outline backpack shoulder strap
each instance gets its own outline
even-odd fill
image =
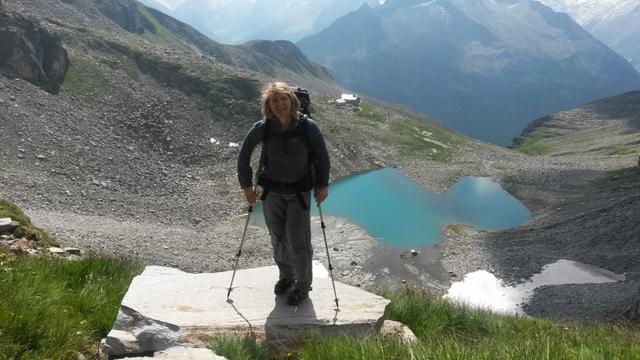
[[[259,163],[259,169],[258,171],[262,172],[264,166],[266,166],[266,146],[271,130],[271,120],[264,119],[264,124],[263,129],[262,140],[261,153]]]
[[[302,126],[303,136],[305,143],[309,151],[309,158],[310,162],[314,162],[317,160],[316,157],[313,147],[311,143],[311,139],[309,121],[310,117],[306,114],[302,114],[300,118],[302,122]]]

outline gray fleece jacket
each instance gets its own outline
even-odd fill
[[[317,163],[317,184],[318,188],[327,187],[329,180],[330,162],[326,145],[322,134],[316,122],[309,117],[305,119],[299,116],[287,130],[283,130],[279,122],[273,118],[269,126],[270,134],[267,141],[266,152],[266,166],[263,172],[270,181],[282,183],[294,183],[307,175],[309,167],[309,152],[311,147]],[[250,165],[251,154],[257,145],[262,141],[265,129],[265,119],[254,124],[244,139],[240,148],[237,165],[238,179],[241,187],[246,188],[252,186],[252,169]],[[303,131],[305,126],[309,137],[309,148]],[[303,121],[307,121],[306,126]]]

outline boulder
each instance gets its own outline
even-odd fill
[[[69,64],[67,53],[62,44],[60,37],[50,32],[39,24],[36,20],[7,12],[0,8],[0,73],[10,77],[17,77],[39,86],[52,93],[57,93],[62,83]]]
[[[365,336],[373,334],[380,328],[382,318],[389,300],[354,287],[335,282],[340,308],[336,309],[331,279],[315,277],[310,297],[298,306],[288,306],[283,296],[277,297],[273,294],[273,286],[278,278],[277,266],[240,270],[236,272],[234,287],[228,300],[227,294],[232,275],[231,271],[209,274],[192,274],[168,267],[148,266],[142,274],[134,278],[122,302],[114,325],[105,342],[105,350],[112,356],[123,356],[131,353],[138,354],[155,352],[177,346],[204,347],[203,336],[221,334],[240,337],[249,336],[273,344],[294,344],[302,340],[310,332],[320,335],[336,335]],[[317,262],[314,268],[314,274],[327,273]]]
[[[407,326],[400,322],[391,320],[385,320],[382,325],[380,329],[379,334],[383,336],[389,336],[398,338],[408,345],[414,344],[417,340],[417,338],[411,329]]]
[[[14,229],[20,225],[18,222],[14,221],[10,218],[0,218],[0,233],[9,233],[13,231]]]
[[[31,249],[32,249],[28,239],[24,238],[21,238],[17,240],[10,246],[10,250],[16,251],[18,252],[23,251],[27,251]]]
[[[64,249],[57,247],[49,247],[48,250],[51,253],[58,255],[64,255],[65,253]]]

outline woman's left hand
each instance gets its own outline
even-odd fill
[[[319,205],[327,198],[328,194],[328,187],[323,187],[315,192],[315,197],[317,205]]]

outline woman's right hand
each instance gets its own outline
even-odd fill
[[[245,197],[248,203],[252,205],[256,203],[257,201],[257,193],[255,187],[248,187],[243,189],[244,191]]]

